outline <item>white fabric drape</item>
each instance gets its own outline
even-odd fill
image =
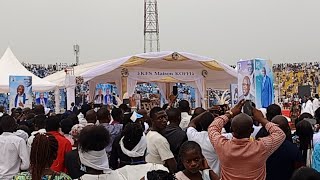
[[[122,89],[121,76],[120,79],[115,80],[115,84],[117,88],[118,92],[118,94],[121,100],[122,100],[122,95],[123,97],[122,93]]]
[[[206,107],[205,104],[204,100],[206,88],[205,90],[205,80],[204,78],[200,78],[195,81],[200,97],[201,100],[199,101],[200,103],[201,101],[202,107]]]
[[[72,75],[67,74],[65,80],[66,88],[67,92],[66,96],[67,94],[67,110],[70,110],[71,106],[71,103],[74,102],[75,102],[75,92],[76,82],[75,77],[76,76]]]
[[[60,90],[57,86],[54,92],[55,98],[55,113],[58,114],[60,113]]]
[[[166,83],[158,82],[156,83],[159,89],[161,95],[161,99],[164,99],[164,102],[162,101],[160,102],[161,104],[160,103],[161,107],[162,107],[164,103],[165,103],[169,101],[167,99],[166,96],[166,92],[167,94],[166,90],[167,92],[166,87]]]
[[[89,80],[89,102],[94,102],[95,94],[96,83],[95,82],[91,80],[90,82]]]
[[[129,77],[127,79],[127,92],[129,97],[132,97],[133,93],[134,95],[135,88],[137,84],[137,80],[133,79]]]

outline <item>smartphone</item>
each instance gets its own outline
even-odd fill
[[[243,113],[247,114],[249,116],[253,116],[253,112],[252,114],[253,109],[251,100],[246,100],[244,105],[243,108]]]

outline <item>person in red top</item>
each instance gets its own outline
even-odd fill
[[[54,136],[58,142],[58,150],[57,157],[54,161],[51,167],[52,170],[58,172],[65,172],[67,171],[65,165],[64,167],[65,154],[70,151],[72,150],[72,146],[69,140],[59,133],[60,121],[58,117],[56,116],[52,116],[48,118],[46,126],[46,131]]]
[[[286,137],[285,133],[275,124],[265,119],[260,111],[254,108],[253,109],[253,118],[264,126],[270,135],[256,140],[251,140],[250,136],[253,131],[253,121],[251,117],[241,112],[244,101],[242,100],[232,109],[225,114],[216,118],[212,123],[208,129],[209,138],[215,149],[220,161],[221,167],[221,179],[224,180],[266,180],[266,162],[268,158],[274,151],[278,149]],[[233,138],[230,140],[223,136],[221,133],[223,126],[232,118],[231,125]]]

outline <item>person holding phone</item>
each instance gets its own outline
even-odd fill
[[[266,177],[266,162],[269,156],[282,144],[286,137],[285,133],[275,124],[265,119],[261,111],[257,110],[256,108],[252,108],[253,119],[263,125],[270,134],[269,136],[255,140],[250,140],[250,136],[253,131],[253,121],[251,117],[241,112],[245,101],[241,100],[238,104],[224,115],[217,117],[209,127],[208,130],[209,139],[214,147],[219,158],[221,166],[221,178],[225,180],[242,179],[247,179],[264,180]],[[229,140],[221,134],[222,129],[232,118],[231,125],[233,138]]]

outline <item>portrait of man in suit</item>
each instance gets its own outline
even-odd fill
[[[39,96],[39,98],[36,98],[36,104],[39,105],[43,105],[45,108],[48,100],[48,98],[44,97],[44,93],[40,93]]]
[[[273,97],[272,90],[272,82],[269,76],[268,77],[266,73],[266,69],[264,66],[262,69],[262,74],[263,78],[262,81],[262,85],[261,90],[262,88],[261,95],[261,103],[263,108],[267,108],[271,103],[272,105],[272,95]]]
[[[95,102],[93,103],[98,104],[103,104],[104,100],[103,102],[104,98],[104,97],[102,93],[102,89],[98,89],[98,93],[95,97]]]
[[[25,87],[23,85],[19,85],[17,88],[17,93],[15,98],[14,105],[15,107],[19,107],[24,108],[24,106],[26,103],[27,98],[25,92]]]
[[[111,105],[112,104],[117,105],[117,103],[115,99],[111,93],[110,95],[110,89],[106,89],[106,94],[104,98],[104,104],[107,105]]]
[[[242,93],[243,93],[239,98],[239,100],[245,99],[246,100],[252,100],[250,101],[255,102],[255,96],[250,93],[251,86],[251,82],[249,77],[247,76],[246,75],[243,79],[242,84]]]

